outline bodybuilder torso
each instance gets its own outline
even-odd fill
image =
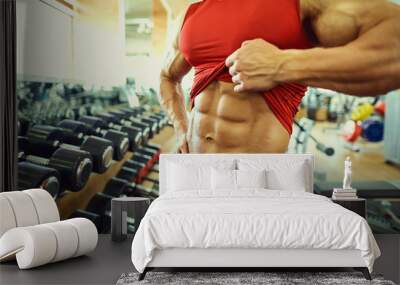
[[[194,98],[193,105],[189,115],[187,137],[189,152],[194,153],[205,153],[232,152],[255,153],[259,152],[268,153],[281,153],[287,150],[291,132],[280,121],[265,101],[265,95],[258,93],[235,93],[233,90],[234,84],[225,81],[215,80],[208,85],[201,93]],[[365,19],[351,17],[354,7],[346,7],[346,5],[335,5],[321,13],[319,5],[314,5],[315,1],[307,0],[300,0],[299,8],[299,20],[305,33],[312,44],[326,46],[340,46],[357,38],[362,31],[358,23],[368,21],[368,13],[365,13]],[[176,56],[181,59],[175,61],[175,69],[181,69],[178,74],[189,70],[190,65],[183,56]],[[177,53],[181,52],[178,45]],[[356,9],[363,9],[360,5]],[[355,14],[360,15],[358,10]],[[246,4],[241,1],[236,2],[241,3]],[[223,10],[220,15],[224,15]],[[318,18],[313,16],[318,14]]]

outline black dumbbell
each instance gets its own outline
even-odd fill
[[[143,139],[143,135],[140,129],[135,127],[129,126],[124,126],[116,124],[110,121],[106,121],[108,115],[102,114],[101,117],[87,116],[83,116],[78,120],[82,122],[95,129],[99,129],[106,130],[113,129],[127,134],[129,141],[130,145],[129,146],[131,150],[134,150],[137,146],[141,144]]]
[[[82,133],[88,135],[98,136],[111,141],[114,149],[114,153],[113,158],[118,161],[123,159],[124,155],[125,155],[129,148],[129,139],[127,134],[125,133],[114,130],[106,130],[98,126],[92,127],[88,125],[83,122],[74,120],[63,120],[57,125],[64,129],[70,129],[73,133],[77,134]]]
[[[145,139],[146,141],[147,137],[147,132],[149,131],[140,127],[143,127],[131,121],[125,119],[124,116],[116,111],[112,111],[114,112],[102,113],[94,117],[97,117],[103,120],[109,128],[111,128],[123,131],[124,130],[128,130],[126,131],[132,132],[133,139],[137,139],[135,137],[135,133],[140,132],[141,136],[141,140]]]
[[[154,199],[158,197],[158,191],[144,187],[144,186],[124,179],[118,178],[112,178],[109,182],[103,192],[105,194],[110,196],[117,197],[124,195],[130,197],[145,197],[149,198]]]
[[[56,198],[58,196],[60,189],[60,175],[56,169],[38,165],[28,162],[18,162],[18,190],[22,190],[36,188],[40,188],[45,190],[50,193],[52,197]]]
[[[146,143],[148,139],[152,137],[152,130],[150,125],[149,127],[149,124],[142,122],[138,119],[128,115],[126,113],[119,111],[111,111],[111,112],[99,115],[110,127],[115,127],[115,125],[119,125],[128,126],[139,129],[141,131],[142,135],[142,141]]]
[[[166,126],[168,124],[169,120],[168,116],[163,112],[157,112],[159,113],[154,113],[150,115],[150,117],[157,118],[159,119],[162,127]]]
[[[158,119],[152,118],[148,116],[144,116],[139,118],[141,122],[142,122],[149,125],[151,127],[152,133],[152,137],[159,132],[161,128],[160,123]]]
[[[102,233],[110,233],[111,227],[111,201],[113,197],[109,195],[102,193],[96,193],[93,197],[89,202],[85,211],[91,213],[99,215],[102,221],[101,223],[102,225],[100,231]],[[128,218],[128,232],[130,233],[134,232],[134,224],[132,220]]]
[[[59,172],[61,179],[61,186],[72,191],[80,191],[86,184],[92,171],[92,163],[91,156],[87,151],[75,150],[60,148],[54,152],[50,158],[44,158],[39,156],[27,155],[23,152],[19,152],[18,157],[19,161],[25,161],[55,169]]]
[[[136,180],[138,176],[138,172],[137,170],[133,168],[129,168],[125,166],[124,166],[122,167],[121,167],[116,176],[118,178],[127,180],[131,182]]]
[[[140,161],[132,159],[130,160],[125,161],[123,165],[117,174],[116,177],[132,182],[133,181],[136,183],[140,184],[145,180],[151,181],[154,182],[151,178],[146,178],[149,172],[158,172],[153,169],[154,168],[149,168],[145,161]],[[138,158],[138,156],[135,157]]]
[[[91,154],[93,163],[93,171],[100,173],[104,173],[111,165],[113,158],[113,146],[111,141],[94,136],[87,136],[82,133],[77,134],[73,134],[71,130],[62,128],[44,125],[35,125],[27,133],[27,150],[29,150],[29,154],[32,154],[46,157],[50,157],[55,150],[59,148],[78,149],[89,152]]]
[[[132,193],[131,195],[139,197],[144,197],[149,198],[152,200],[153,200],[159,197],[159,195],[158,190],[150,189],[139,184],[130,184],[130,185],[133,189]]]
[[[116,177],[112,177],[108,182],[105,187],[103,191],[104,194],[114,197],[119,197],[123,195],[129,196],[132,195],[132,191],[133,191],[131,187],[128,187],[127,180]]]

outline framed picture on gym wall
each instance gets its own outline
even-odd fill
[[[16,139],[18,189],[44,188],[56,199],[62,220],[72,217],[90,217],[95,220],[100,233],[108,233],[110,229],[110,202],[113,197],[126,196],[147,197],[154,201],[159,195],[158,159],[161,153],[274,153],[313,154],[315,160],[314,193],[331,197],[334,188],[349,187],[356,190],[358,196],[366,199],[368,221],[374,233],[400,233],[400,165],[400,131],[396,124],[399,120],[400,96],[396,89],[373,96],[368,96],[296,82],[273,84],[261,90],[242,90],[246,73],[237,67],[238,54],[243,42],[254,40],[253,34],[228,32],[228,28],[246,14],[222,21],[213,13],[212,2],[155,0],[110,0],[106,1],[80,0],[15,0],[16,22],[16,113],[18,124]],[[284,36],[268,28],[246,26],[259,39],[242,46],[268,48],[269,54],[283,52],[288,49],[312,50],[314,46],[299,21],[294,22],[289,13],[280,13]],[[0,108],[11,108],[14,100],[4,97]],[[260,21],[267,21],[258,9],[252,9]],[[248,58],[255,53],[241,50]]]

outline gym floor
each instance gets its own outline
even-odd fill
[[[335,152],[334,156],[329,157],[317,151],[313,142],[309,143],[307,151],[315,154],[316,161],[315,165],[317,172],[322,172],[326,174],[326,180],[331,181],[341,181],[343,177],[343,162],[347,156],[350,156],[353,164],[353,180],[366,181],[377,180],[396,181],[400,181],[400,166],[397,166],[385,163],[383,152],[384,143],[372,143],[366,142],[360,139],[356,142],[356,146],[360,147],[360,152],[354,152],[344,147],[344,140],[340,135],[340,130],[335,130],[336,124],[323,122],[325,123],[317,122],[311,133],[323,143],[334,148]]]

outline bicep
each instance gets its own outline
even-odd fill
[[[182,53],[179,49],[172,48],[172,49],[167,52],[164,62],[161,74],[161,76],[177,82],[180,82],[185,75],[190,71],[191,67],[189,63],[187,62]]]
[[[180,82],[185,75],[191,70],[191,65],[188,63],[179,47],[179,40],[182,20],[180,20],[178,25],[174,28],[175,30],[174,35],[174,39],[171,46],[167,51],[165,55],[161,76],[177,82]]]

